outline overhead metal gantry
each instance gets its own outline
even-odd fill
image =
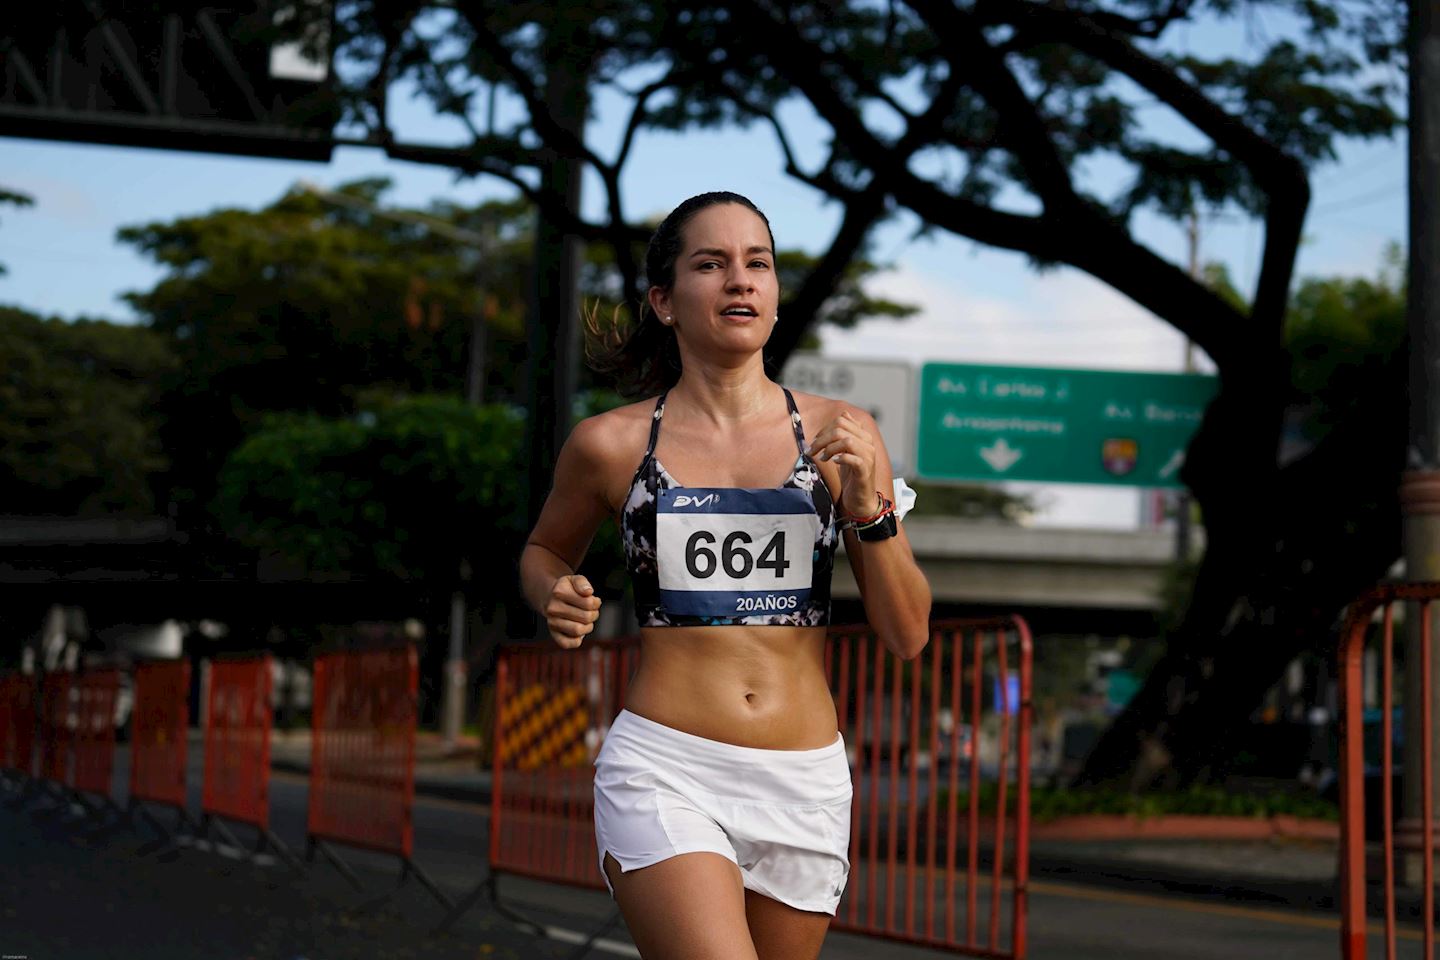
[[[330,157],[340,108],[330,82],[329,36],[324,18],[311,26],[308,38],[277,23],[269,2],[209,5],[76,0],[36,3],[31,10],[11,10],[0,21],[0,135],[323,161]]]

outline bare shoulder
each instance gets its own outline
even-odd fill
[[[638,442],[642,454],[647,441],[650,425],[653,415],[655,398],[648,399],[623,405],[586,418],[575,427],[572,436],[577,443],[602,455],[608,453],[627,459],[633,451],[628,449]]]
[[[811,437],[840,416],[842,412],[847,413],[868,427],[875,428],[873,417],[864,409],[844,401],[805,392],[792,390],[791,392],[805,427],[807,437]]]
[[[604,488],[604,499],[613,507],[624,498],[623,490],[644,455],[655,404],[654,397],[634,403],[626,404],[584,419],[576,425],[566,443],[583,469]]]

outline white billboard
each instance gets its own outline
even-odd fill
[[[891,457],[893,474],[897,477],[913,476],[915,460],[915,392],[913,368],[907,363],[899,361],[846,360],[825,358],[811,353],[797,353],[792,356],[781,372],[781,382],[787,387],[844,401],[869,412],[875,419]]]

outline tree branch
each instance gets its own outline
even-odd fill
[[[1067,261],[1121,292],[1166,321],[1206,351],[1223,371],[1229,370],[1235,362],[1244,359],[1248,345],[1238,334],[1246,328],[1246,318],[1227,302],[1183,270],[1136,242],[1126,230],[1092,213],[1089,222],[1083,229],[1084,242],[1074,246]]]
[[[743,21],[762,17],[768,28],[754,30],[750,35],[755,43],[768,49],[775,67],[805,96],[851,151],[885,181],[887,189],[901,202],[943,228],[986,244],[1031,253],[1046,260],[1063,260],[1058,229],[1042,218],[1005,213],[949,194],[914,175],[897,156],[894,145],[875,136],[833,86],[799,60],[809,45],[788,25],[775,20],[764,7],[744,0],[728,0],[726,6]]]
[[[952,74],[967,68],[978,91],[996,110],[1001,143],[1016,156],[1035,190],[1048,210],[1060,213],[1079,204],[1066,164],[1059,155],[1037,107],[1030,99],[984,35],[977,19],[946,0],[907,0],[938,37],[946,37],[953,46],[948,58]]]
[[[885,213],[887,192],[877,177],[865,191],[850,195],[845,204],[846,212],[841,224],[827,251],[807,276],[800,290],[785,306],[786,317],[795,316],[798,320],[777,325],[767,346],[767,353],[777,369],[783,366],[813,324],[823,303],[833,296],[847,269],[863,247],[871,228]]]
[[[750,103],[742,92],[720,77],[717,84],[728,93],[737,108],[769,123],[774,131],[785,161],[785,172],[790,176],[818,190],[841,199],[845,199],[838,191],[840,186],[824,173],[831,166],[828,162],[820,174],[808,174],[799,165],[787,135],[774,110],[768,110]]]
[[[622,168],[627,159],[637,132],[645,117],[649,98],[658,92],[678,82],[682,76],[682,72],[673,70],[663,77],[647,85],[632,95],[635,101],[614,165],[615,170]]]
[[[386,145],[387,154],[392,157],[413,162],[453,167],[469,175],[489,174],[510,183],[539,208],[542,215],[563,225],[566,232],[572,233],[587,242],[609,242],[620,235],[615,224],[593,224],[571,211],[563,201],[524,180],[511,164],[496,160],[489,150],[445,147],[420,144],[391,143]],[[642,243],[648,240],[650,232],[643,228],[623,224],[619,227],[628,243]]]
[[[1232,116],[1162,62],[1147,55],[1091,18],[1030,0],[981,0],[981,7],[1019,28],[1074,47],[1119,71],[1164,102],[1244,166],[1271,200],[1266,219],[1266,241],[1252,315],[1277,330],[1282,322],[1305,212],[1309,199],[1308,181],[1303,165],[1250,128],[1241,118]]]
[[[477,10],[473,2],[459,0],[456,5],[472,26],[476,43],[509,77],[514,88],[525,103],[536,132],[547,146],[562,153],[585,161],[603,174],[611,168],[578,137],[557,122],[550,111],[545,97],[529,74],[517,63],[504,43],[486,28],[483,8]]]

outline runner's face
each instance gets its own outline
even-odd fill
[[[762,219],[749,209],[737,204],[719,204],[700,211],[684,227],[681,253],[675,265],[675,284],[668,293],[654,289],[651,300],[661,318],[671,315],[683,346],[692,351],[756,352],[762,348],[773,330],[779,295],[779,288],[769,233]]]

